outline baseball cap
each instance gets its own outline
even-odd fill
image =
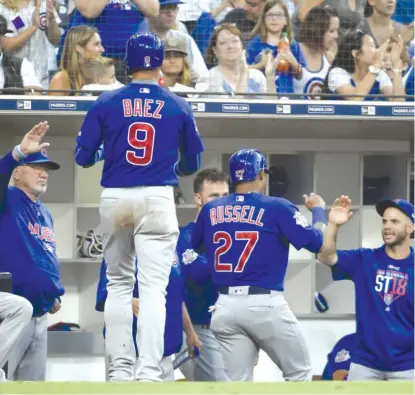
[[[34,153],[29,155],[19,163],[20,165],[37,164],[47,164],[47,167],[51,170],[57,170],[61,167],[60,166],[59,164],[49,159],[48,154],[46,149],[42,149],[40,152]]]
[[[171,35],[166,39],[164,40],[165,52],[173,51],[181,53],[187,56],[188,55],[186,42],[185,38],[178,35]]]
[[[7,20],[4,16],[0,14],[0,36],[3,36],[7,34],[8,33],[13,33],[13,31],[9,29],[8,28],[8,24]]]
[[[414,207],[409,201],[401,199],[397,199],[393,200],[385,200],[381,201],[376,204],[376,209],[379,215],[383,217],[385,210],[392,207],[398,209],[411,219],[411,220],[414,224]]]

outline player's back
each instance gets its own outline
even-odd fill
[[[235,193],[223,198],[217,199],[207,204],[205,214],[205,245],[209,258],[214,257],[214,268],[213,281],[218,286],[243,286],[247,285],[282,291],[284,287],[284,279],[288,261],[289,245],[283,237],[278,224],[278,198],[268,197],[257,193],[239,194]]]
[[[104,93],[99,99],[101,103],[99,117],[101,121],[101,128],[104,132],[104,167],[101,185],[105,187],[127,187],[143,185],[177,185],[177,177],[174,172],[174,165],[178,159],[178,149],[181,144],[186,145],[186,149],[191,151],[188,141],[184,141],[189,130],[195,127],[191,111],[186,101],[154,83],[142,83],[132,83],[118,90]]]

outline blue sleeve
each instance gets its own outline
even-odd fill
[[[195,26],[191,34],[196,43],[199,48],[202,54],[204,56],[209,44],[209,39],[213,33],[216,25],[216,21],[215,20],[210,13],[202,12],[202,13],[196,22]]]
[[[7,196],[9,183],[14,169],[18,166],[18,162],[14,159],[12,154],[13,150],[12,150],[0,159],[0,215],[3,214],[7,206]]]
[[[176,174],[179,176],[185,176],[193,174],[199,170],[200,169],[200,165],[201,157],[200,153],[195,154],[181,155],[179,160],[176,164],[175,169]]]
[[[205,150],[201,139],[195,119],[189,104],[185,102],[186,109],[184,122],[183,127],[181,131],[180,141],[180,145],[179,149],[181,155],[186,156],[201,153]]]
[[[102,159],[102,151],[99,155],[100,149],[102,149],[103,140],[102,113],[103,109],[101,100],[99,98],[87,113],[76,141],[75,160],[79,166],[91,166],[97,162],[95,161]]]
[[[287,200],[285,199],[279,199],[276,207],[277,211],[277,222],[280,233],[298,250],[305,248],[309,251],[315,253],[319,252],[323,243],[323,233],[318,229],[309,225],[307,220],[300,212],[297,207]]]
[[[332,266],[332,277],[335,281],[348,279],[352,280],[357,272],[363,267],[363,262],[361,254],[362,250],[360,249],[353,250],[338,250],[337,252],[338,260],[336,264]]]
[[[200,257],[190,264],[182,264],[182,273],[184,281],[186,282],[190,281],[196,284],[201,285],[205,284],[212,276],[212,269],[207,260],[201,258],[202,256],[201,254],[197,254],[194,250],[194,253]]]
[[[328,378],[325,380],[333,380],[333,376],[336,371],[342,370],[349,371],[355,339],[355,335],[346,335],[337,342],[333,348],[333,350],[328,354],[327,361],[327,372]]]
[[[106,260],[102,260],[100,272],[100,276],[97,288],[96,305],[95,307],[96,311],[103,312],[104,310],[105,304],[107,297],[107,286],[108,280],[106,275],[106,271],[107,267],[105,261]]]
[[[198,216],[195,226],[192,233],[192,249],[193,249],[198,253],[203,252],[204,250],[204,214],[207,210],[207,206],[205,205],[202,209]]]
[[[192,249],[191,240],[192,235],[188,232],[184,232],[186,233],[180,234],[177,247],[177,254],[179,258],[181,266],[183,280],[185,284],[190,281],[196,284],[204,284],[212,276],[212,271],[206,257],[198,253]]]
[[[178,176],[183,176],[190,175],[196,172],[200,169],[200,154],[204,149],[202,141],[192,112],[189,105],[186,102],[185,106],[187,106],[185,116],[184,124],[181,132],[179,149],[180,157],[175,166],[175,171]]]

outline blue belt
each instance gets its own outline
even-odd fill
[[[249,286],[248,295],[262,295],[271,294],[272,290],[254,286]],[[230,288],[238,288],[236,287],[219,287],[217,291],[221,294],[229,295],[230,293]]]

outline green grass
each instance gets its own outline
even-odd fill
[[[283,382],[263,383],[200,383],[181,382],[171,383],[106,383],[76,382],[11,382],[0,385],[0,394],[128,394],[254,394],[380,394],[414,394],[414,384],[410,382],[342,382],[338,381],[328,382],[316,382],[306,383],[287,383]]]

